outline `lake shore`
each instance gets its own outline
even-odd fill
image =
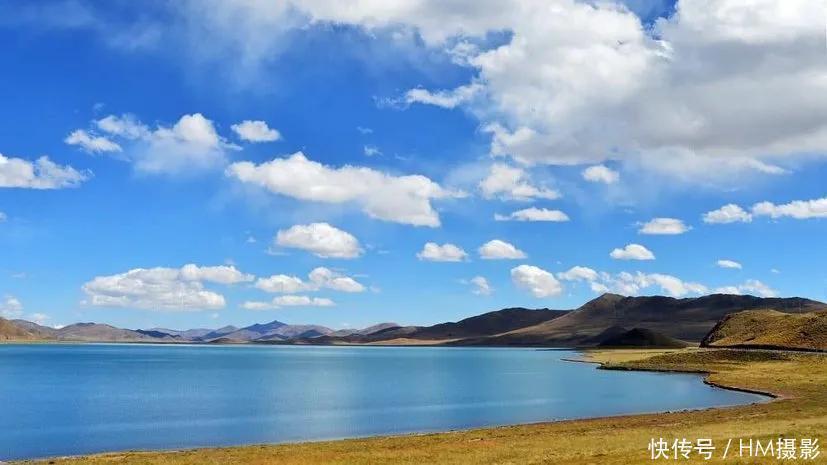
[[[292,444],[227,447],[164,452],[125,452],[12,463],[78,465],[127,464],[348,464],[391,463],[413,464],[432,463],[450,464],[529,463],[581,464],[586,463],[614,464],[651,463],[647,446],[651,438],[680,439],[710,438],[721,447],[730,439],[748,438],[765,440],[779,437],[818,438],[827,430],[827,358],[822,355],[773,352],[687,349],[683,350],[605,350],[584,352],[584,360],[600,363],[604,369],[704,372],[708,383],[723,387],[767,393],[777,397],[773,402],[691,411],[635,415],[501,427],[442,433],[368,438]],[[736,460],[721,460],[716,456],[715,463],[743,463]]]

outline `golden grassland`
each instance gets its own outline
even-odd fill
[[[709,372],[708,382],[723,386],[773,393],[779,397],[771,402],[744,406],[683,412],[638,415],[481,429],[457,432],[282,445],[234,447],[167,452],[126,452],[25,463],[73,465],[133,464],[137,465],[326,464],[594,464],[606,465],[652,464],[647,447],[651,438],[712,438],[721,449],[729,438],[775,439],[779,437],[820,438],[820,442],[827,442],[827,355],[801,353],[684,349],[680,350],[603,350],[586,352],[587,360],[603,363],[607,368]],[[774,463],[827,463],[827,444],[823,444],[821,456],[815,461],[776,461],[770,458],[721,460],[719,450],[711,461],[705,461],[695,455],[689,460],[663,461],[659,463],[769,464]]]

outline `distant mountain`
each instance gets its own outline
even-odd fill
[[[695,298],[675,298],[659,296],[645,297],[629,297],[613,294],[605,294],[561,317],[535,325],[483,338],[468,338],[456,344],[469,345],[565,346],[594,345],[596,336],[614,326],[649,329],[673,338],[688,341],[699,341],[727,314],[749,309],[771,308],[793,312],[827,309],[824,303],[802,298],[763,298],[745,295],[731,295],[717,294]]]
[[[205,341],[218,338],[239,330],[236,326],[229,325],[209,332],[201,336],[194,338],[194,340]]]
[[[773,310],[752,310],[730,314],[723,318],[702,341],[701,345],[705,347],[762,348],[827,351],[827,311],[812,312],[797,314],[784,313]]]
[[[381,323],[374,325],[361,329],[344,329],[333,331],[329,336],[339,337],[352,335],[356,334],[361,335],[366,335],[391,328],[397,328],[401,326],[396,323],[389,322],[385,323]]]
[[[92,323],[77,323],[54,330],[54,337],[59,340],[89,342],[156,342],[166,340],[173,340],[172,336],[162,337],[155,337],[136,331],[118,328],[106,324]]]
[[[177,336],[184,340],[195,340],[201,337],[214,331],[215,330],[210,329],[200,328],[184,330],[174,330],[163,328],[151,328],[147,330],[137,330],[143,332],[148,331],[167,334],[171,336]]]
[[[131,330],[98,323],[78,323],[57,329],[22,320],[0,320],[0,341],[19,340],[46,340],[96,342],[233,343],[302,344],[430,344],[484,346],[542,346],[565,347],[613,344],[624,346],[649,346],[678,345],[674,340],[698,342],[715,329],[703,343],[710,346],[774,346],[800,348],[822,347],[827,332],[824,328],[827,304],[802,298],[764,298],[749,296],[719,294],[695,298],[647,297],[626,297],[614,294],[605,294],[574,310],[508,308],[470,317],[459,321],[426,326],[400,326],[394,323],[383,323],[362,329],[335,330],[319,325],[290,325],[277,320],[239,328],[231,325],[216,329],[175,330],[160,328]],[[773,312],[736,314],[745,310],[769,310]]]
[[[427,327],[411,326],[387,326],[381,329],[365,334],[356,333],[344,336],[334,336],[318,337],[311,341],[298,341],[296,342],[333,344],[342,343],[357,344],[408,341],[415,343],[435,343],[494,335],[515,329],[535,325],[541,322],[546,322],[565,315],[568,311],[544,309],[507,308],[467,318],[457,322],[443,323]]]

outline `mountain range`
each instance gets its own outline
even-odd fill
[[[21,320],[0,320],[0,340],[43,340],[97,342],[227,343],[294,344],[374,344],[577,347],[598,345],[606,341],[630,342],[649,338],[653,343],[679,341],[699,342],[727,315],[747,310],[769,310],[789,314],[827,310],[827,304],[803,298],[765,298],[750,296],[717,294],[695,298],[647,297],[627,297],[615,294],[605,294],[573,310],[510,308],[490,312],[457,321],[427,326],[403,326],[393,323],[383,323],[366,328],[336,330],[318,325],[292,325],[277,321],[243,327],[227,326],[216,329],[203,328],[182,330],[155,328],[130,330],[97,323],[77,323],[56,329]]]

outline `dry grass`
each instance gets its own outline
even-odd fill
[[[797,314],[784,313],[772,310],[753,310],[735,313],[728,316],[708,335],[710,346],[721,347],[757,346],[827,351],[827,311],[813,312]]]
[[[568,464],[622,465],[651,463],[646,447],[651,437],[680,438],[713,438],[719,446],[729,438],[821,437],[821,443],[827,440],[827,356],[815,354],[768,353],[694,349],[679,350],[617,350],[588,352],[587,358],[605,363],[610,367],[669,370],[709,371],[711,383],[775,393],[783,397],[773,402],[739,407],[685,412],[642,415],[494,428],[451,433],[389,437],[287,445],[220,448],[173,452],[145,452],[106,454],[85,457],[53,460],[56,465],[138,464],[142,465],[321,464]],[[681,460],[681,463],[757,463],[749,460],[722,460],[717,457],[710,462]],[[827,444],[817,461],[800,463],[827,463]],[[777,463],[770,459],[761,459],[760,464]]]

